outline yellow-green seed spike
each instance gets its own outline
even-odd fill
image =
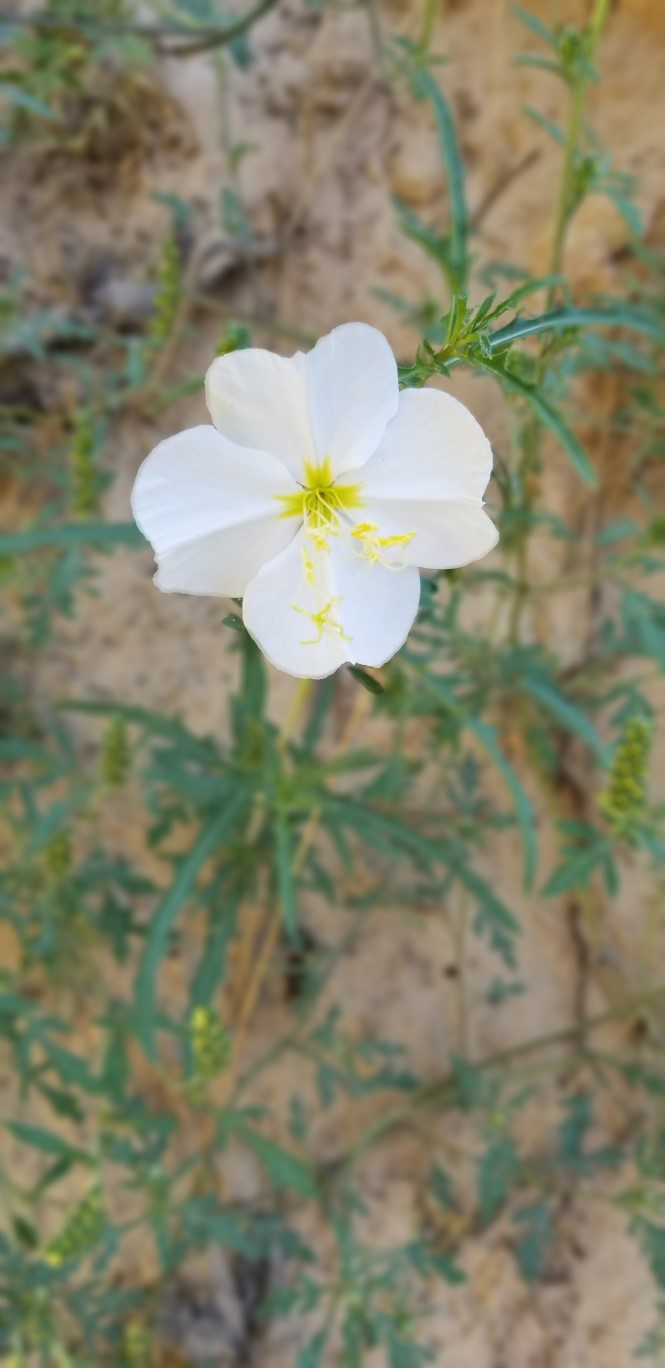
[[[123,1339],[123,1360],[127,1368],[147,1368],[151,1360],[150,1343],[148,1330],[144,1322],[140,1320],[134,1320],[125,1327]]]
[[[149,330],[149,342],[154,346],[161,346],[171,334],[179,308],[182,295],[182,266],[180,249],[175,238],[171,235],[163,243],[157,275],[158,285],[153,314]]]
[[[99,511],[100,475],[94,461],[95,445],[94,429],[90,413],[84,409],[77,413],[69,458],[72,487],[72,509],[75,516],[84,518]]]
[[[630,841],[634,839],[647,804],[647,787],[649,763],[653,738],[653,722],[642,715],[636,715],[627,721],[613,760],[607,786],[599,798],[599,806],[615,838]]]
[[[230,1034],[215,1011],[209,1007],[200,1006],[193,1011],[189,1021],[189,1034],[192,1056],[192,1075],[188,1083],[188,1089],[193,1100],[198,1101],[203,1100],[207,1087],[227,1066],[230,1057],[231,1043]]]
[[[106,1217],[101,1192],[96,1186],[86,1196],[72,1214],[61,1231],[50,1243],[45,1253],[45,1260],[52,1268],[57,1268],[67,1261],[79,1258],[88,1253],[97,1245],[103,1233],[106,1222]]]
[[[125,783],[128,776],[131,764],[131,757],[126,723],[122,717],[114,717],[109,722],[104,735],[102,745],[101,768],[102,782],[110,788],[119,788]]]
[[[49,875],[56,882],[60,881],[69,871],[72,861],[71,839],[68,830],[62,829],[53,834],[46,845],[44,852],[44,862]]]

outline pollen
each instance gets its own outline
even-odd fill
[[[379,535],[379,525],[373,522],[364,522],[356,525],[351,533],[351,537],[362,544],[362,553],[373,563],[380,563],[390,569],[401,569],[405,568],[405,562],[399,558],[395,559],[385,556],[384,552],[389,551],[393,548],[400,548],[404,550],[416,533],[411,532],[384,537]]]
[[[313,562],[310,554],[307,548],[303,547],[301,551],[301,557],[304,575],[307,583],[309,587],[313,587],[315,580],[315,575]]]

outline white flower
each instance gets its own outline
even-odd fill
[[[280,669],[300,677],[325,677],[347,662],[379,667],[403,645],[419,608],[419,566],[435,569],[457,567],[484,556],[497,542],[497,532],[481,506],[492,464],[490,444],[468,409],[449,395],[433,389],[399,391],[395,359],[383,335],[374,328],[358,323],[337,327],[308,353],[285,358],[260,349],[243,350],[215,359],[206,376],[207,403],[214,425],[193,428],[162,441],[141,465],[132,494],[134,519],[155,550],[158,566],[155,582],[162,591],[242,597],[246,628],[269,659]]]

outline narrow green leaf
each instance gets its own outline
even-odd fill
[[[514,941],[523,928],[513,914],[497,896],[489,883],[467,865],[461,862],[453,868],[459,882],[469,890],[475,898],[478,906],[475,928],[479,933],[487,932],[492,946],[510,968],[515,968]]]
[[[62,117],[45,103],[21,86],[6,81],[0,83],[0,98],[4,97],[11,103],[43,119],[57,123],[62,123]]]
[[[328,1339],[328,1331],[324,1328],[315,1335],[299,1353],[297,1368],[324,1368],[324,1356]]]
[[[606,751],[594,726],[580,708],[562,695],[551,682],[527,675],[520,680],[521,688],[551,713],[566,730],[576,735],[589,746],[601,763],[606,763],[607,759]]]
[[[487,930],[495,949],[511,964],[514,957],[512,942],[521,930],[520,924],[483,877],[468,865],[451,844],[443,839],[436,840],[424,836],[391,817],[365,808],[346,797],[338,800],[340,813],[348,823],[353,823],[356,834],[370,844],[394,857],[402,850],[407,850],[426,862],[441,865],[472,894],[478,904],[478,930]],[[335,800],[328,799],[331,807]]]
[[[530,29],[548,45],[556,50],[557,45],[555,35],[541,20],[518,4],[512,4],[510,8],[512,12],[524,25]]]
[[[0,555],[6,556],[15,555],[42,549],[65,549],[75,546],[86,546],[97,547],[113,545],[124,545],[136,548],[145,547],[146,543],[134,522],[110,523],[80,523],[76,522],[49,528],[31,528],[22,533],[0,534]]]
[[[375,696],[381,696],[385,691],[383,685],[373,676],[358,666],[350,665],[348,669],[349,674],[364,688],[371,694]]]
[[[18,1244],[19,1242],[26,1250],[35,1251],[39,1245],[39,1237],[36,1228],[27,1220],[19,1214],[13,1216],[11,1223],[13,1232]]]
[[[423,69],[418,72],[417,88],[432,104],[447,176],[450,207],[450,257],[454,278],[451,283],[458,293],[463,291],[468,271],[468,251],[469,215],[466,199],[464,167],[453,116],[449,105],[439,85],[430,71]]]
[[[566,140],[566,135],[559,125],[547,118],[537,109],[525,104],[522,108],[522,112],[528,117],[543,131],[559,145],[565,148]]]
[[[237,900],[230,899],[220,917],[209,925],[208,931],[200,960],[192,980],[189,1002],[190,1011],[198,1006],[207,1005],[224,977],[228,947],[236,931],[237,915]]]
[[[522,837],[524,856],[524,884],[527,889],[532,888],[537,866],[537,839],[533,807],[520,780],[497,742],[495,729],[488,724],[471,717],[466,717],[465,724],[480,741],[499,770],[513,796],[515,807],[515,813]]]
[[[545,1269],[554,1242],[555,1230],[550,1210],[545,1202],[539,1201],[519,1209],[514,1216],[514,1220],[523,1230],[515,1251],[521,1274],[527,1284],[532,1284],[539,1280]]]
[[[558,1137],[558,1151],[561,1162],[570,1167],[577,1167],[585,1161],[585,1147],[588,1134],[593,1123],[593,1107],[590,1097],[585,1092],[578,1092],[564,1099],[565,1119],[559,1128]]]
[[[440,678],[424,671],[419,677],[428,690],[437,696],[446,708],[478,738],[500,771],[514,798],[516,817],[521,831],[524,850],[524,881],[527,888],[531,887],[535,876],[537,861],[537,839],[532,805],[517,775],[506,758],[496,740],[496,733],[494,728],[465,713],[453,692]]]
[[[155,1029],[156,1001],[156,978],[162,960],[167,951],[170,934],[177,915],[193,889],[204,865],[221,843],[236,820],[246,801],[246,793],[240,792],[204,825],[189,852],[179,863],[176,874],[149,926],[144,950],[137,974],[135,996],[137,1028],[142,1045],[149,1057],[156,1058]]]
[[[562,76],[561,64],[552,59],[536,54],[519,54],[512,59],[516,65],[529,66],[540,70],[544,70],[551,74]]]
[[[467,1281],[467,1276],[463,1269],[455,1261],[452,1255],[438,1252],[431,1255],[428,1262],[432,1270],[445,1282],[453,1286],[459,1286]]]
[[[493,1220],[500,1210],[510,1193],[520,1168],[520,1161],[513,1140],[505,1134],[492,1141],[482,1156],[479,1164],[477,1182],[479,1213],[482,1224],[488,1224]]]
[[[593,308],[563,308],[532,318],[518,318],[490,335],[490,340],[493,352],[519,339],[543,332],[590,326],[609,328],[621,328],[642,333],[659,342],[665,342],[665,328],[656,314],[622,304],[611,309]]]
[[[241,642],[243,663],[242,670],[242,703],[248,717],[252,719],[262,718],[264,714],[267,691],[267,673],[265,660],[259,648],[250,635],[246,632]]]
[[[640,1236],[645,1255],[649,1263],[654,1278],[659,1288],[665,1291],[665,1227],[654,1222],[643,1220],[640,1225]]]
[[[596,487],[598,483],[596,471],[582,445],[559,413],[543,396],[539,388],[529,385],[514,374],[504,369],[499,370],[492,366],[485,366],[498,376],[505,388],[523,397],[532,407],[541,421],[557,438],[569,456],[572,466],[583,481],[591,487]]]
[[[302,746],[305,751],[313,751],[320,740],[335,697],[336,689],[336,676],[332,675],[315,683],[313,699],[307,723],[302,738]]]
[[[599,843],[591,847],[585,847],[577,851],[572,851],[569,857],[557,869],[543,889],[543,896],[556,896],[572,890],[578,890],[587,887],[591,874],[603,862],[606,852],[606,843]]]
[[[56,705],[63,711],[81,712],[92,715],[120,717],[129,724],[135,724],[149,734],[167,738],[177,746],[197,755],[201,760],[211,763],[219,755],[214,743],[210,738],[194,735],[179,718],[172,717],[138,706],[104,702],[100,700],[74,700],[63,700]]]
[[[315,1196],[316,1190],[313,1174],[309,1164],[289,1151],[269,1140],[260,1132],[242,1123],[233,1124],[233,1129],[253,1151],[264,1167],[272,1181],[277,1187],[293,1191],[303,1198],[311,1198]]]
[[[502,302],[501,308],[502,312],[514,309],[525,299],[537,292],[566,284],[566,277],[561,274],[556,274],[530,278],[509,294]],[[497,334],[493,334],[491,340],[495,338]],[[513,321],[519,323],[522,319]]]
[[[45,1154],[51,1155],[63,1160],[82,1162],[88,1164],[92,1162],[90,1156],[84,1151],[68,1143],[55,1133],[39,1126],[15,1121],[9,1121],[6,1126],[18,1140]]]
[[[284,929],[289,937],[294,938],[298,927],[298,921],[293,869],[293,860],[289,828],[285,813],[278,808],[275,814],[275,858],[277,885],[282,908]]]
[[[428,1186],[429,1190],[441,1206],[447,1211],[455,1211],[456,1203],[453,1186],[448,1173],[435,1164],[430,1175]]]
[[[99,1091],[99,1081],[91,1071],[89,1062],[84,1058],[68,1050],[51,1038],[50,1041],[44,1043],[44,1048],[51,1062],[64,1082],[69,1085],[94,1094]]]

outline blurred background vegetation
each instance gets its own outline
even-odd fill
[[[500,0],[262,0],[223,11],[215,0],[58,0],[5,4],[0,17],[0,127],[4,212],[0,236],[0,569],[4,605],[0,697],[0,1357],[14,1368],[185,1365],[592,1368],[665,1361],[665,1029],[662,675],[665,659],[662,358],[665,345],[663,125],[665,13],[657,0],[535,0],[525,9]],[[400,359],[402,383],[445,385],[466,401],[492,439],[496,459],[488,506],[502,533],[496,553],[468,569],[424,578],[420,620],[402,653],[381,671],[345,670],[310,692],[268,670],[244,631],[237,604],[158,595],[149,552],[128,515],[137,464],[161,436],[205,420],[202,377],[214,353],[256,344],[287,352],[356,317],[383,328]]]

